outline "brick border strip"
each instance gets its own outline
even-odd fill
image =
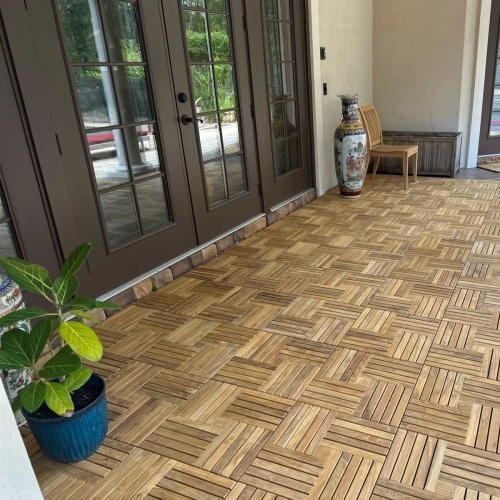
[[[132,304],[136,301],[147,296],[180,276],[214,258],[228,249],[281,219],[314,200],[317,196],[316,190],[314,189],[283,205],[232,233],[199,250],[196,250],[188,256],[145,279],[138,282],[117,294],[107,299],[118,304],[124,308]],[[95,309],[92,313],[96,318],[103,321],[117,312],[100,309]]]

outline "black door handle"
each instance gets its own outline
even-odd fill
[[[204,121],[202,119],[190,117],[187,115],[183,115],[181,118],[182,123],[185,125],[187,125],[191,123],[195,123],[197,122],[202,124]]]

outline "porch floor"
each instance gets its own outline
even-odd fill
[[[360,200],[344,200],[332,191],[106,321],[98,330],[107,351],[95,370],[107,379],[109,432],[103,447],[86,461],[69,465],[57,464],[42,454],[27,428],[21,429],[46,499],[120,498],[195,499],[416,498],[420,499],[489,498],[500,495],[500,182],[421,178],[404,193],[400,176],[378,176],[375,182],[368,180]]]

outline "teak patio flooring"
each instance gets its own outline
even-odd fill
[[[41,453],[26,427],[22,431],[42,490],[47,499],[128,498],[181,499],[341,499],[345,498],[488,499],[500,496],[500,182],[422,178],[403,192],[401,177],[380,176],[366,183],[362,198],[355,201],[342,200],[334,190],[106,321],[98,330],[107,350],[95,369],[107,379],[109,434],[100,450],[86,461],[69,465],[56,464]]]

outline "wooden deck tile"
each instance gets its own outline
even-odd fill
[[[423,178],[403,192],[399,176],[381,176],[366,180],[362,198],[345,202],[335,189],[115,315],[96,328],[106,350],[99,363],[85,363],[106,379],[109,423],[108,437],[94,455],[76,464],[58,464],[43,454],[28,428],[20,429],[45,498],[62,500],[94,498],[272,500],[301,499],[384,499],[411,498],[423,500],[500,499],[500,182]]]
[[[455,442],[464,443],[467,433],[467,429],[470,416],[470,408],[453,408],[436,404],[413,399],[408,405],[399,428],[421,433],[426,435],[440,438]]]

